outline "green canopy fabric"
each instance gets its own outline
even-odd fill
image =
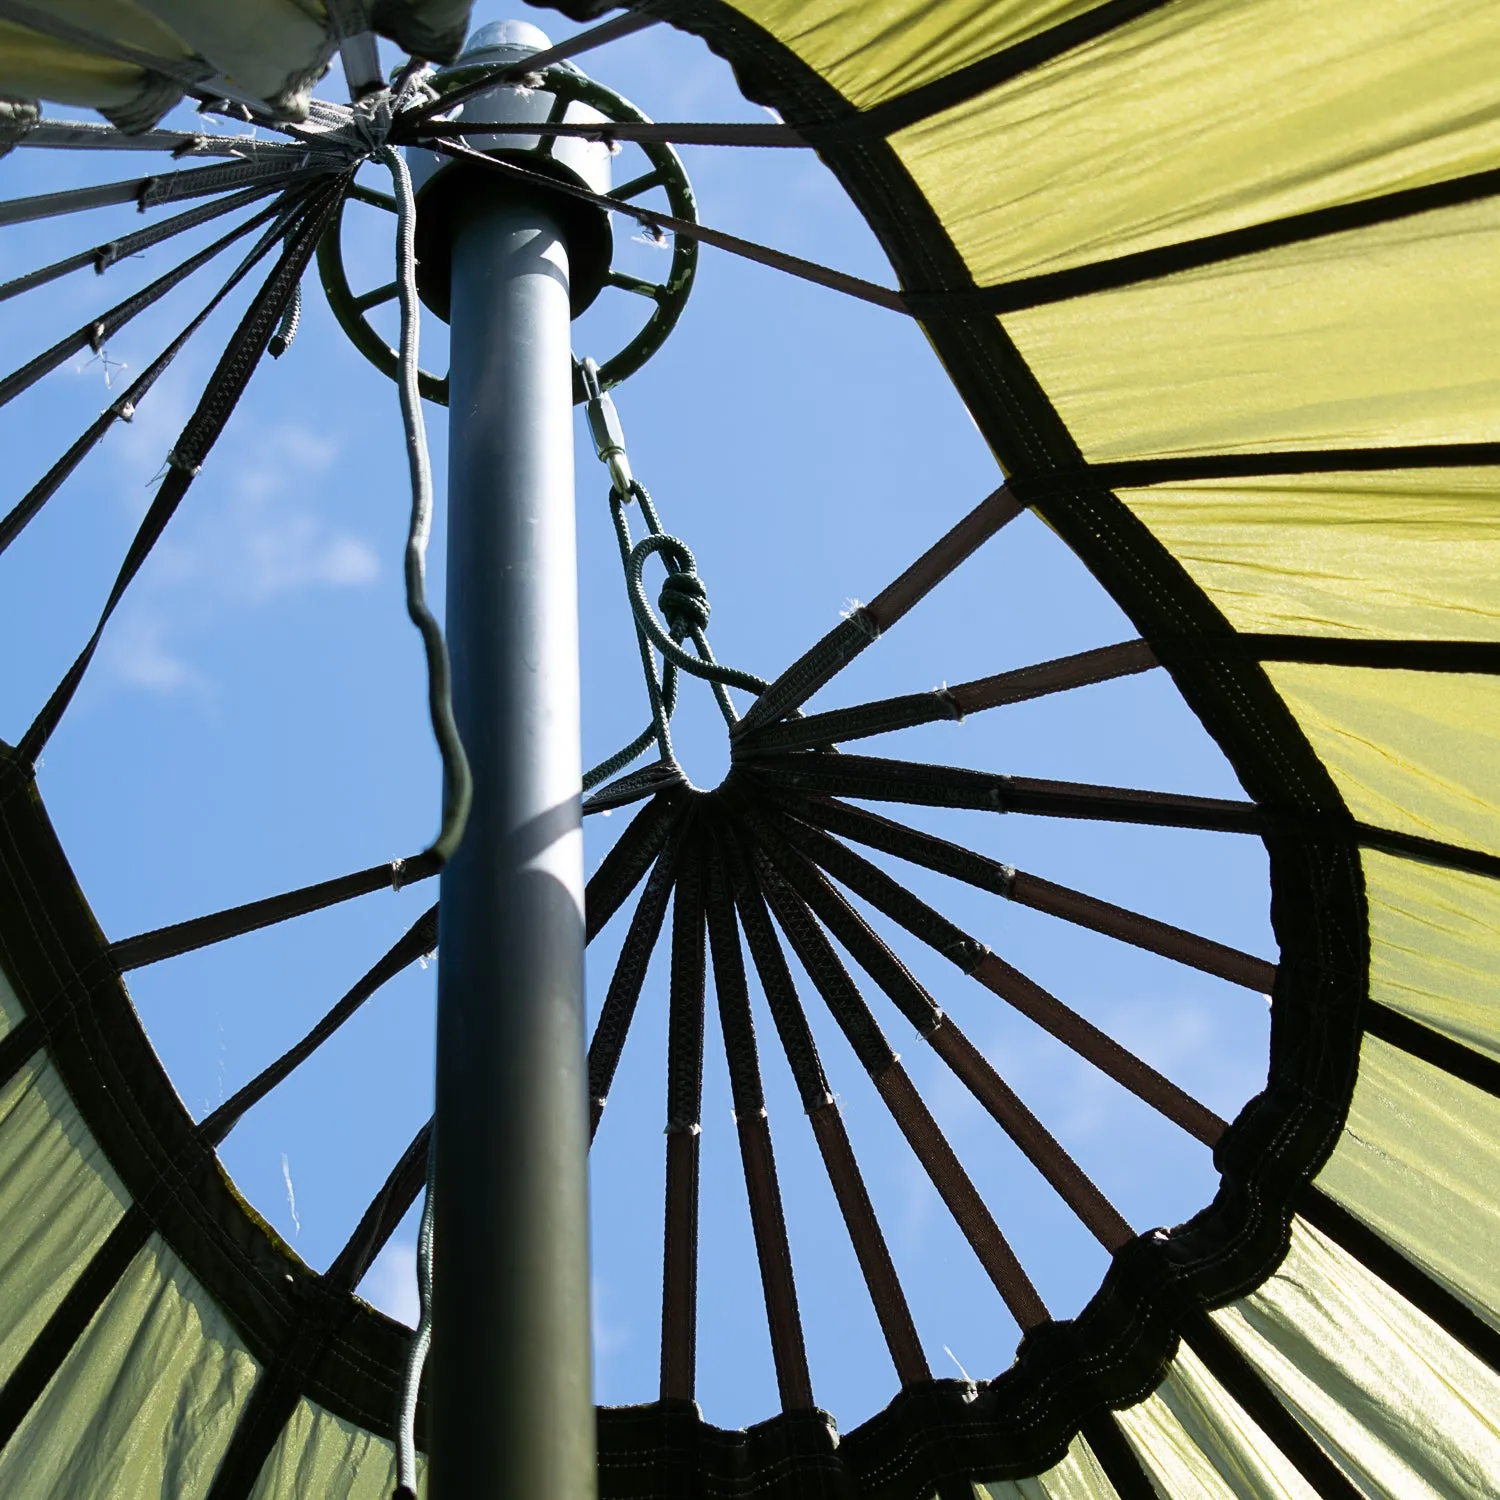
[[[1191,1224],[1126,1244],[1085,1314],[1027,1337],[1016,1367],[961,1404],[954,1381],[907,1387],[881,1416],[835,1442],[822,1418],[789,1416],[731,1435],[665,1406],[601,1413],[601,1492],[607,1496],[927,1495],[961,1472],[995,1500],[1354,1496],[1477,1500],[1500,1492],[1500,384],[1500,11],[1488,0],[743,0],[656,0],[638,8],[699,34],[734,63],[744,88],[812,142],[880,237],[913,309],[1020,498],[1074,549],[1131,619],[1231,762],[1263,818],[1279,944],[1269,1084],[1215,1147],[1224,1188]],[[0,1495],[290,1499],[389,1496],[403,1331],[301,1262],[237,1193],[171,1090],[22,766],[0,809]],[[197,59],[283,112],[296,115],[335,42],[321,4],[262,0],[226,9],[186,0],[72,0],[39,10],[174,63]],[[28,30],[0,7],[0,93],[91,105],[132,129],[159,116],[178,86],[145,67]],[[374,7],[374,24],[405,47],[444,56],[461,35],[463,6],[413,0]],[[297,1341],[306,1308],[319,1308],[316,1339]]]
[[[444,60],[456,54],[464,38],[469,6],[464,0],[379,0],[367,11],[363,4],[333,6],[344,27],[335,24],[322,0],[246,0],[228,7],[195,0],[37,0],[0,6],[0,96],[92,107],[125,130],[147,129],[183,97],[183,81],[219,77],[286,118],[305,118],[312,87],[325,71],[342,34],[371,27],[417,55]]]

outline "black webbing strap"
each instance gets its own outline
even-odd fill
[[[404,887],[424,880],[437,873],[439,864],[432,856],[418,855],[409,859],[375,865],[353,873],[143,933],[110,944],[110,955],[121,972],[143,967],[335,905],[380,890]]]
[[[142,401],[196,331],[271,248],[280,232],[274,229],[258,242],[204,307],[142,373],[99,416],[0,522],[0,553],[9,546],[117,421],[130,420]]]
[[[301,212],[287,232],[287,242],[280,261],[247,310],[170,455],[168,471],[132,543],[93,634],[17,747],[17,762],[32,765],[73,698],[94,655],[109,619],[182,501],[244,391],[345,187],[340,179],[311,191]]]

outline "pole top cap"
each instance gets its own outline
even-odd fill
[[[478,63],[505,63],[517,61],[529,54],[550,49],[551,42],[544,32],[527,21],[506,20],[486,24],[474,32],[466,42],[458,60],[459,65]]]

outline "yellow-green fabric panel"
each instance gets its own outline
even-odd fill
[[[1094,9],[1098,0],[901,0],[761,0],[731,0],[733,8],[758,23],[859,107],[867,107],[941,77],[1071,17]]]
[[[1292,1412],[1364,1491],[1409,1500],[1475,1500],[1493,1496],[1500,1471],[1500,1377],[1360,1264],[1308,1224],[1294,1222],[1290,1251],[1278,1272],[1251,1295],[1211,1315]]]
[[[235,83],[257,97],[271,100],[300,93],[320,75],[331,48],[323,5],[315,0],[238,0],[234,5],[204,4],[202,0],[142,0],[145,5],[199,55],[203,56]]]
[[[260,1473],[249,1500],[388,1500],[395,1488],[396,1470],[394,1445],[304,1399],[300,1401]],[[418,1496],[426,1494],[426,1464],[419,1454]]]
[[[177,61],[190,57],[193,49],[184,43],[183,35],[163,13],[163,6],[151,0],[49,0],[38,8],[47,15],[104,41],[123,44],[160,58]],[[198,8],[209,9],[197,0]]]
[[[1251,632],[1445,639],[1500,639],[1500,467],[1311,475],[1207,482],[1119,491],[1120,497],[1180,562],[1237,629]]]
[[[40,1330],[129,1205],[129,1196],[83,1122],[52,1062],[38,1051],[0,1091],[0,1306],[0,1386],[8,1379]]]
[[[0,1038],[20,1023],[26,1013],[4,970],[0,970]]]
[[[1500,882],[1482,876],[1441,868],[1368,850],[1363,853],[1371,944],[1370,992],[1374,999],[1472,1048],[1500,1060]]]
[[[1500,844],[1500,677],[1285,663],[1265,663],[1265,671],[1325,765],[1354,816],[1383,827],[1496,852]]]
[[[1139,285],[1007,315],[1002,321],[1090,460],[1227,452],[1478,441],[1500,439],[1500,299],[1494,295],[1494,267],[1500,259],[1500,200],[1491,200],[1290,246]]]
[[[1183,1342],[1162,1383],[1147,1399],[1117,1414],[1121,1426],[1146,1471],[1162,1495],[1185,1500],[1319,1500],[1292,1465],[1217,1382],[1187,1344]]]
[[[1362,1041],[1360,1069],[1345,1130],[1317,1179],[1319,1186],[1494,1325],[1500,1327],[1500,1135],[1500,1100],[1368,1034]]]
[[[1195,0],[1193,6],[1167,5],[994,90],[896,134],[891,141],[982,285],[1100,260],[1500,166],[1500,117],[1492,82],[1500,28],[1494,0],[1257,0]]]
[[[201,1500],[230,1441],[238,1415],[254,1384],[258,1368],[222,1313],[173,1252],[154,1236],[134,1261],[0,1455],[0,1495],[26,1496],[28,1500],[77,1500],[81,1497],[108,1496],[113,1500]]]
[[[305,107],[306,88],[322,73],[332,45],[321,0],[240,0],[234,5],[204,4],[202,0],[51,0],[46,11],[104,42],[120,43],[175,63],[200,55],[247,92],[299,112]],[[5,25],[0,40],[0,91],[23,97],[86,105],[116,113],[144,96],[161,93],[159,81],[146,78],[141,69],[86,48],[58,41],[20,26]]]
[[[1085,1440],[1080,1436],[1075,1438],[1063,1460],[1045,1473],[1034,1477],[974,1485],[979,1500],[1117,1500],[1117,1493]]]
[[[152,90],[140,68],[115,59],[83,52],[12,23],[0,21],[0,95],[16,98],[39,99],[109,111],[125,109]]]

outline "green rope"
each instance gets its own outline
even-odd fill
[[[586,410],[597,456],[609,469],[613,480],[609,496],[652,714],[652,725],[583,776],[584,792],[613,777],[655,742],[664,765],[678,766],[669,733],[682,671],[709,682],[727,726],[734,728],[739,717],[726,689],[732,686],[759,694],[769,685],[765,679],[718,663],[705,635],[712,608],[691,551],[681,540],[666,533],[649,492],[632,476],[622,432],[611,398],[600,387],[597,366],[586,358],[580,369],[588,400]],[[668,570],[657,603],[667,628],[659,623],[646,596],[643,573],[647,558],[660,554]],[[633,539],[625,507],[632,499],[638,503],[649,534],[638,543]],[[691,640],[696,656],[684,649],[683,641]],[[660,677],[656,667],[656,652],[662,656]]]
[[[394,1500],[417,1500],[417,1473],[415,1425],[419,1388],[432,1336],[433,1214],[437,1130],[434,1125],[429,1138],[425,1196],[419,1227],[416,1262],[419,1298],[419,1320],[408,1348],[397,1423],[397,1485]]]
[[[426,603],[426,553],[431,530],[433,503],[432,479],[418,384],[419,367],[415,237],[415,203],[409,171],[398,150],[383,145],[372,154],[391,170],[398,208],[398,282],[400,311],[399,390],[406,437],[413,503],[405,554],[405,579],[408,614],[422,636],[427,665],[429,714],[444,768],[442,826],[427,852],[445,863],[457,848],[466,824],[472,799],[472,775],[453,715],[450,664],[441,628]]]
[[[708,615],[706,593],[697,575],[694,556],[683,542],[667,534],[652,534],[633,547],[627,563],[627,585],[635,618],[665,659],[681,670],[707,681],[759,693],[769,686],[767,679],[715,662],[702,631]],[[701,655],[692,656],[660,626],[651,609],[644,587],[643,572],[646,559],[656,553],[662,553],[670,571],[659,604],[681,635],[691,635]]]

